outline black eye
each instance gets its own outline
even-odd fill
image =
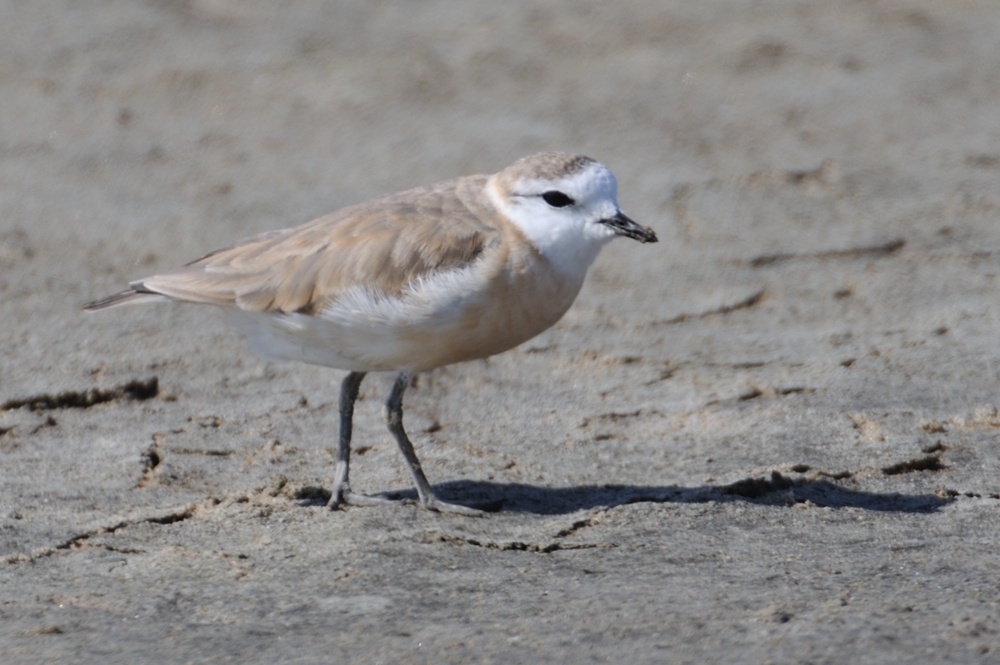
[[[560,208],[571,205],[575,202],[572,198],[560,191],[553,190],[541,194],[546,203],[553,207]]]

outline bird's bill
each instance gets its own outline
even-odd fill
[[[601,220],[601,222],[613,229],[616,235],[628,237],[643,243],[652,243],[658,241],[656,234],[651,228],[642,226],[637,223],[620,211],[619,211],[612,217]]]

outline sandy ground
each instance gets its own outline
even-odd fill
[[[919,663],[1000,662],[1000,418],[997,277],[1000,266],[1000,6],[992,0],[685,2],[249,2],[233,0],[6,1],[0,5],[0,647],[3,663],[272,662],[305,663]],[[622,209],[661,234],[658,246],[616,241],[600,256],[576,305],[554,329],[506,355],[428,373],[407,396],[407,423],[431,480],[446,499],[501,506],[484,520],[438,515],[411,506],[328,511],[317,505],[331,479],[339,371],[259,361],[210,309],[164,305],[83,315],[81,304],[255,232],[288,226],[372,196],[463,174],[496,171],[518,157],[548,148],[583,152],[608,164],[619,178]],[[391,378],[372,376],[358,405],[354,486],[362,491],[412,494],[408,473],[380,419]]]

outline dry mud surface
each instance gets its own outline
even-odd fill
[[[3,663],[272,662],[303,663],[983,663],[1000,661],[1000,418],[997,277],[1000,267],[1000,6],[992,0],[685,2],[246,2],[234,0],[10,1],[0,4],[0,646]],[[522,155],[550,148],[581,152],[606,162],[619,178],[622,209],[661,234],[659,245],[614,242],[599,258],[576,305],[554,329],[504,356],[429,372],[407,396],[407,423],[430,478],[446,500],[493,503],[501,509],[481,520],[433,514],[412,506],[327,511],[318,505],[332,478],[338,371],[260,361],[206,308],[163,305],[83,315],[81,304],[253,233],[296,224],[349,203],[457,175],[497,170]],[[357,414],[355,488],[413,495],[408,473],[380,419],[389,376],[366,380]]]

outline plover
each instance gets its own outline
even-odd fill
[[[127,290],[85,305],[87,311],[160,300],[213,305],[226,312],[229,323],[245,335],[252,350],[268,359],[300,361],[349,371],[341,385],[339,446],[330,506],[387,503],[390,499],[353,493],[348,482],[353,410],[362,379],[368,371],[392,371],[398,374],[385,407],[386,422],[412,472],[421,505],[432,510],[478,516],[479,510],[442,501],[435,496],[402,425],[402,396],[415,373],[463,361],[485,358],[520,345],[555,324],[569,308],[581,288],[586,272],[602,247],[617,235],[647,243],[658,241],[652,229],[638,225],[618,209],[616,180],[608,168],[589,157],[564,153],[542,153],[524,158],[493,175],[473,175],[414,189],[348,207],[293,228],[264,233],[209,254],[175,271],[132,282]]]

